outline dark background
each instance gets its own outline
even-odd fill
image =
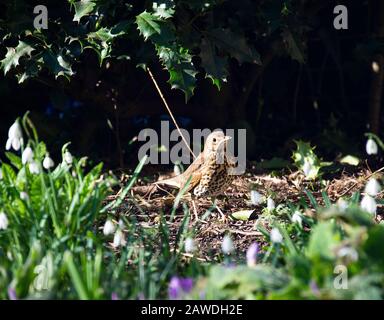
[[[317,146],[317,152],[327,160],[331,160],[343,153],[359,155],[364,152],[365,132],[374,131],[380,135],[380,113],[381,101],[373,98],[381,97],[382,83],[382,74],[377,75],[372,72],[372,61],[381,61],[383,18],[383,1],[314,1],[313,7],[319,7],[314,14],[302,15],[302,21],[310,28],[306,35],[306,60],[304,65],[284,54],[273,54],[264,58],[262,67],[230,60],[228,81],[219,92],[208,79],[198,75],[198,85],[194,95],[186,104],[184,94],[178,90],[171,90],[167,83],[168,75],[159,63],[153,62],[151,68],[181,126],[187,128],[246,128],[248,143],[247,155],[249,159],[257,160],[276,156],[289,157],[294,146],[293,139],[307,140]],[[95,68],[97,56],[89,51],[74,68],[75,74],[69,83],[66,79],[42,78],[34,79],[20,85],[12,74],[0,75],[0,143],[5,146],[8,129],[16,117],[29,110],[42,138],[57,155],[64,142],[72,141],[71,151],[80,155],[87,155],[96,160],[102,160],[111,168],[134,166],[137,162],[138,142],[129,143],[143,127],[160,128],[160,120],[170,119],[148,75],[133,62],[110,60],[101,68]],[[338,2],[347,5],[349,12],[349,30],[335,30],[333,26],[333,8]],[[3,43],[0,52],[0,60],[5,56],[7,43]],[[57,10],[49,14],[61,14],[61,10]],[[260,52],[265,53],[266,49],[262,47]]]

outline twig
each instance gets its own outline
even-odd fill
[[[172,120],[176,127],[183,141],[187,147],[194,158],[195,159],[196,159],[196,155],[193,152],[185,138],[180,129],[174,117],[172,112],[169,107],[154,77],[150,69],[148,67],[147,69],[148,73],[156,88],[167,110],[170,115]]]
[[[357,182],[355,183],[349,188],[338,197],[339,198],[343,197],[345,195],[355,188],[359,183],[360,182]],[[379,169],[374,172],[363,178],[363,181],[366,181],[367,180],[374,175],[382,171],[384,171],[384,167],[383,167]]]

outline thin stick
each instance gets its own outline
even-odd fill
[[[363,178],[363,181],[366,181],[367,180],[374,175],[382,171],[384,171],[384,167],[383,167],[379,169],[374,172]],[[339,198],[343,197],[345,195],[355,188],[359,183],[354,183],[353,185],[344,192],[337,198]]]
[[[148,67],[147,69],[148,73],[156,88],[167,110],[171,117],[171,118],[183,140],[193,157],[196,159],[196,155],[193,152],[185,138],[180,129],[174,117],[172,112],[169,107],[154,77],[150,69]]]

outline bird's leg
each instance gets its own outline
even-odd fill
[[[194,199],[191,200],[193,207],[194,214],[196,221],[197,223],[198,221],[199,220],[197,211],[196,206]]]
[[[218,211],[221,216],[221,221],[224,223],[228,222],[228,218],[222,211],[217,204],[216,197],[212,197],[214,198],[212,199],[215,207]]]

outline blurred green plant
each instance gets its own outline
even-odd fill
[[[267,223],[275,228],[270,232],[264,227],[265,221],[258,219],[256,227],[271,242],[262,249],[258,251],[253,261],[248,261],[248,265],[237,265],[215,266],[210,268],[208,276],[200,279],[189,297],[194,298],[203,296],[208,299],[384,299],[384,290],[383,255],[380,247],[384,237],[384,225],[375,223],[372,216],[360,208],[358,204],[358,196],[354,196],[342,207],[337,204],[317,208],[316,213],[310,216],[304,214],[296,207],[291,205],[278,216],[273,217]],[[276,237],[272,232],[279,232],[281,237]],[[308,211],[308,205],[304,205],[303,210]]]

